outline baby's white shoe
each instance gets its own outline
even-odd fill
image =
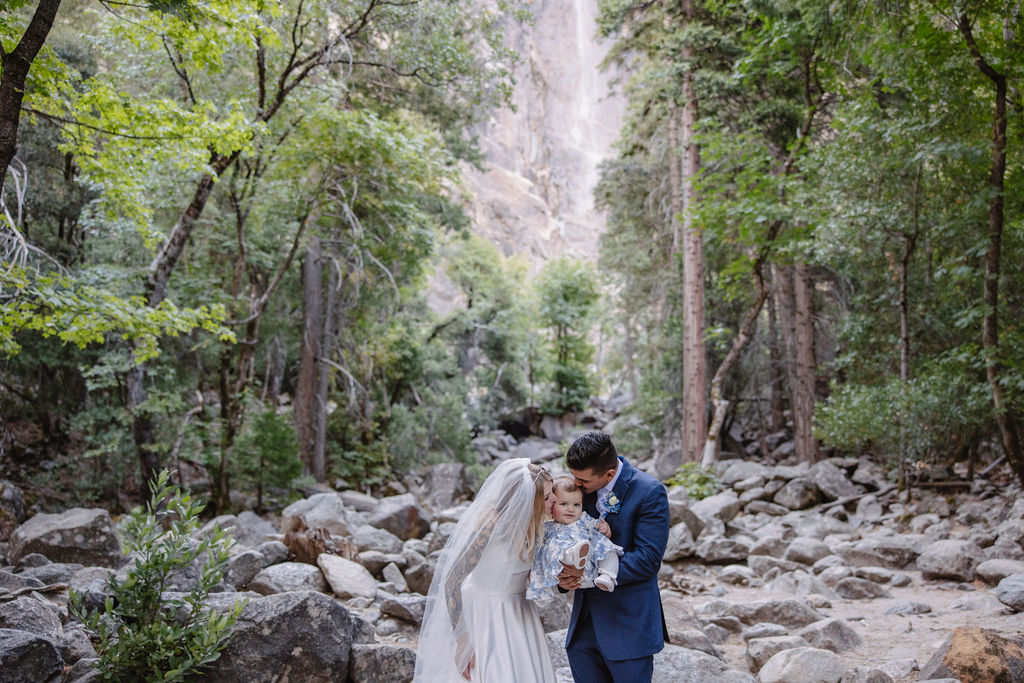
[[[589,553],[590,545],[588,541],[584,540],[567,549],[563,554],[561,562],[578,569],[583,569],[586,565],[586,561]]]
[[[605,591],[610,592],[614,591],[616,583],[615,578],[609,574],[602,571],[594,581],[595,586]]]

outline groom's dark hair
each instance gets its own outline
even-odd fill
[[[617,452],[610,436],[602,431],[591,431],[579,435],[573,442],[566,454],[567,465],[570,469],[579,470],[589,470],[597,472],[605,472],[618,467]]]

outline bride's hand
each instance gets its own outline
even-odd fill
[[[462,676],[467,680],[470,680],[472,670],[475,666],[475,654],[471,655],[468,663],[464,671],[461,672]]]

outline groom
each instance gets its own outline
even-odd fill
[[[583,510],[596,519],[603,515],[611,530],[611,540],[625,550],[620,560],[616,588],[609,593],[596,588],[576,590],[566,641],[566,648],[574,680],[578,683],[631,683],[651,681],[653,673],[653,655],[662,650],[668,635],[664,619],[657,577],[669,534],[670,516],[666,490],[659,481],[635,468],[618,455],[609,435],[597,430],[578,436],[566,453],[567,467],[583,492]],[[579,586],[581,571],[564,566],[559,579],[560,590],[573,590]]]

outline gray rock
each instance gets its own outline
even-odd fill
[[[734,617],[744,624],[750,625],[762,622],[776,623],[790,628],[801,627],[824,618],[823,614],[812,608],[806,602],[796,599],[786,599],[782,600],[767,600],[749,603],[733,603],[718,599],[697,607],[697,613],[703,615],[716,615],[724,617]],[[720,621],[709,619],[709,620],[724,626]],[[741,626],[734,631],[739,632]]]
[[[570,620],[572,608],[572,602],[571,598],[568,594],[565,596],[559,596],[553,599],[542,602],[537,605],[537,610],[540,617],[543,628],[546,633],[567,629]]]
[[[770,494],[765,486],[759,486],[744,491],[740,494],[739,499],[740,503],[745,506],[754,501],[761,500],[763,501],[768,499],[775,494]]]
[[[96,683],[101,680],[99,671],[94,664],[99,660],[96,658],[83,658],[73,665],[64,680],[68,683]]]
[[[959,598],[949,604],[948,610],[976,611],[983,611],[1000,612],[1005,607],[994,595],[988,594],[972,594]]]
[[[276,535],[277,530],[274,526],[251,511],[245,511],[237,515],[219,515],[208,522],[195,534],[199,538],[208,538],[216,528],[226,531],[239,547],[246,548],[253,547],[264,541],[266,537]]]
[[[880,669],[886,674],[895,679],[905,678],[914,672],[920,670],[918,663],[913,657],[902,657],[900,658],[892,659],[880,665]]]
[[[755,572],[747,566],[741,565],[729,565],[724,567],[717,577],[719,582],[737,585],[760,585],[760,582]]]
[[[110,577],[113,572],[111,569],[103,567],[84,567],[73,574],[68,583],[69,587],[78,590],[82,590],[97,580],[105,582]]]
[[[62,632],[61,620],[54,605],[47,603],[29,595],[23,595],[13,600],[0,602],[0,629],[11,629],[24,631],[56,641]]]
[[[765,576],[770,569],[777,569],[782,572],[794,571],[800,569],[802,565],[796,563],[766,555],[748,555],[747,560],[748,566],[761,576]]]
[[[789,544],[788,541],[779,536],[768,535],[760,538],[751,546],[750,555],[766,555],[782,559]]]
[[[853,576],[853,569],[845,566],[833,566],[821,571],[818,576],[826,585],[834,587],[840,581],[846,578]]]
[[[434,567],[433,563],[424,560],[417,563],[409,565],[404,572],[404,575],[411,591],[426,595],[433,579]]]
[[[418,505],[414,496],[410,494],[404,494],[381,499],[380,503],[375,511],[368,516],[368,523],[373,526],[387,530],[402,540],[413,538],[422,538],[430,529],[431,516]]]
[[[831,589],[820,579],[804,571],[798,571],[782,573],[772,580],[768,587],[772,592],[785,593],[800,596],[808,596],[812,594],[833,597],[837,597]]]
[[[75,573],[84,567],[78,563],[59,563],[51,563],[41,566],[27,568],[21,571],[19,575],[24,578],[30,578],[35,579],[47,585],[61,583],[67,583]]]
[[[4,536],[12,529],[23,521],[25,512],[24,499],[20,490],[13,482],[0,478],[0,536]]]
[[[838,654],[854,649],[864,642],[862,637],[850,626],[843,620],[835,618],[827,618],[808,625],[796,633],[814,647],[829,650]]]
[[[685,524],[689,531],[692,538],[697,539],[704,529],[705,523],[690,509],[689,505],[680,501],[674,501],[670,500],[670,524],[674,526],[680,523]]]
[[[382,614],[388,615],[417,626],[421,625],[426,602],[426,597],[416,594],[393,595],[378,591],[377,599],[380,610]]]
[[[895,683],[894,679],[887,673],[877,668],[857,666],[847,669],[840,683]]]
[[[827,650],[806,647],[783,650],[768,660],[760,670],[758,676],[759,683],[839,683],[845,672],[845,667],[836,654]]]
[[[358,563],[364,567],[374,576],[380,576],[385,566],[389,564],[394,564],[400,567],[404,567],[408,565],[408,560],[405,554],[387,554],[377,551],[369,550],[358,554],[357,559]]]
[[[235,624],[226,648],[203,677],[221,683],[268,683],[287,680],[308,683],[331,683],[348,672],[350,651],[353,639],[354,621],[346,608],[328,596],[314,591],[298,591],[248,600]]]
[[[830,501],[860,494],[864,490],[851,482],[841,470],[829,461],[820,461],[811,466],[805,477],[818,488],[825,500]]]
[[[716,644],[721,644],[727,642],[730,636],[730,632],[726,629],[716,624],[707,624],[702,627],[702,629],[712,643]]]
[[[248,584],[249,589],[263,595],[301,591],[314,591],[321,592],[326,591],[327,587],[324,577],[320,570],[315,566],[297,562],[287,562],[270,566],[260,571]]]
[[[740,635],[741,640],[745,642],[757,638],[763,638],[778,637],[788,635],[788,629],[780,624],[768,623],[757,623],[742,631]]]
[[[761,475],[755,475],[735,483],[732,487],[735,491],[742,493],[756,489],[764,490],[764,486],[767,482],[766,476]]]
[[[409,591],[407,582],[398,565],[394,563],[388,563],[382,570],[382,576],[384,580],[394,585],[400,593],[406,593]]]
[[[918,568],[925,579],[950,579],[960,581],[973,581],[976,567],[986,560],[985,552],[976,545],[967,541],[953,540],[941,540],[935,542],[922,553],[916,560]]]
[[[338,597],[343,599],[358,596],[373,598],[377,593],[377,581],[369,571],[360,564],[335,555],[324,553],[317,557],[317,562],[333,592]]]
[[[0,683],[56,683],[60,681],[64,663],[55,645],[45,637],[17,629],[0,628]]]
[[[52,561],[74,563],[92,566],[117,566],[122,560],[122,545],[110,515],[106,510],[97,509],[73,508],[59,514],[38,513],[13,531],[7,559],[14,564],[29,553],[40,553]]]
[[[814,538],[802,537],[798,537],[791,541],[783,557],[786,560],[807,565],[812,565],[819,560],[832,554],[830,548],[824,543]]]
[[[720,654],[709,637],[702,629],[692,628],[688,629],[669,629],[669,643],[687,649],[699,651],[714,657],[721,659]]]
[[[791,509],[782,505],[764,500],[759,499],[748,502],[744,509],[747,514],[757,514],[761,513],[773,516],[783,516],[788,513]]]
[[[72,664],[86,658],[96,658],[97,654],[89,636],[81,625],[69,625],[55,642],[65,664]]]
[[[839,544],[834,549],[835,554],[839,555],[849,566],[879,566],[891,569],[903,569],[918,558],[919,552],[915,547],[915,541],[905,536],[873,536],[851,544]]]
[[[412,680],[415,671],[416,653],[415,649],[409,647],[390,644],[354,644],[351,649],[349,675],[352,683],[395,683]]]
[[[367,523],[367,519],[359,512],[346,506],[343,501],[342,495],[334,492],[316,494],[293,503],[283,510],[281,520],[281,532],[285,533],[299,528],[300,523],[309,529],[318,528],[326,529],[332,536],[349,536],[358,528]]]
[[[749,552],[749,545],[745,540],[738,538],[727,538],[719,536],[714,536],[698,544],[696,555],[708,563],[715,564],[722,564],[740,562],[747,559]]]
[[[846,599],[872,599],[881,597],[892,598],[891,594],[876,583],[867,580],[854,577],[847,577],[837,582],[834,588],[835,592],[840,596]]]
[[[773,496],[773,502],[792,510],[800,510],[813,506],[821,501],[821,493],[814,484],[805,478],[799,477],[789,481]]]
[[[924,603],[912,601],[900,601],[886,608],[884,612],[885,614],[901,616],[930,613],[932,610],[931,606]]]
[[[668,540],[663,558],[664,561],[672,562],[690,557],[696,552],[696,545],[689,526],[684,522],[680,522],[670,528]]]
[[[704,520],[715,518],[723,522],[728,522],[734,518],[742,507],[735,492],[727,490],[703,499],[690,506],[691,511],[698,517]]]
[[[776,654],[784,650],[805,647],[809,645],[803,638],[793,635],[779,635],[777,636],[767,636],[748,640],[746,646],[746,656],[749,670],[756,672],[761,670],[764,664]]]
[[[465,500],[473,493],[466,471],[465,464],[451,462],[432,465],[428,468],[424,484],[424,488],[427,493],[425,497],[425,503],[433,510],[440,510],[449,508]]]
[[[1024,573],[1010,575],[1002,579],[993,591],[998,600],[1016,612],[1024,611]]]
[[[975,568],[976,576],[991,585],[997,584],[1004,578],[1013,574],[1024,574],[1024,562],[1014,560],[1000,559],[991,559],[981,563]]]
[[[754,477],[762,477],[766,479],[771,476],[769,468],[759,462],[740,460],[722,461],[727,463],[723,472],[718,480],[724,485],[731,486],[741,481]]]
[[[35,578],[25,576],[0,569],[0,594],[5,592],[11,593],[24,588],[38,588],[43,587],[44,583]]]
[[[756,683],[756,679],[748,673],[729,668],[722,660],[702,652],[668,644],[662,651],[654,656],[654,671],[651,683],[707,683],[713,681],[717,683]]]
[[[273,540],[266,541],[258,545],[255,550],[263,555],[264,559],[264,568],[274,564],[282,563],[287,559],[289,552],[287,547],[280,541]]]
[[[371,495],[359,491],[351,490],[345,490],[338,493],[345,507],[363,513],[368,513],[374,511],[379,503],[379,499]]]
[[[874,495],[868,495],[858,500],[855,510],[855,516],[863,522],[872,523],[879,521],[885,511]]]
[[[858,567],[853,570],[854,576],[881,584],[890,583],[894,576],[894,571],[881,567]]]
[[[228,583],[237,588],[244,588],[264,568],[265,558],[259,551],[251,549],[230,557],[226,579]]]
[[[369,525],[364,525],[353,534],[352,539],[359,551],[373,550],[387,554],[400,554],[403,549],[403,541],[392,533],[384,529],[379,529]]]

